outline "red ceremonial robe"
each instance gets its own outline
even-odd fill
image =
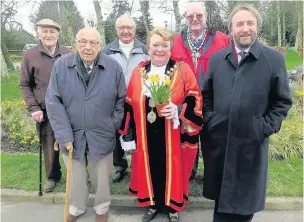
[[[183,211],[185,206],[188,202],[189,186],[189,179],[195,159],[198,148],[198,135],[202,125],[202,96],[194,74],[189,66],[185,63],[177,63],[170,59],[166,68],[166,72],[175,67],[173,75],[171,76],[172,90],[171,102],[181,108],[179,117],[180,119],[180,125],[177,129],[173,129],[173,122],[164,118],[157,117],[156,121],[152,124],[147,121],[147,115],[151,110],[148,104],[148,98],[143,94],[144,80],[141,75],[142,71],[150,72],[150,61],[140,63],[134,70],[129,84],[125,107],[125,115],[120,133],[124,135],[129,134],[129,138],[136,141],[136,151],[132,152],[131,173],[131,178],[129,190],[130,195],[138,197],[139,206],[153,206],[161,203],[163,198],[163,204],[172,209],[178,211]],[[183,128],[182,121],[192,128],[191,132],[187,132],[188,127]],[[154,107],[154,112],[157,113]]]

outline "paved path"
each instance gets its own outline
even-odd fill
[[[61,222],[63,213],[63,205],[59,204],[48,204],[32,202],[17,202],[5,201],[1,203],[1,221],[4,222]],[[253,222],[303,222],[303,217],[302,212],[298,211],[264,211],[255,215]],[[129,208],[113,207],[111,209],[109,222],[141,222],[141,219],[144,209],[140,208]],[[181,222],[212,222],[212,210],[201,210],[197,208],[191,208],[180,214]],[[88,208],[87,212],[76,221],[78,222],[95,222],[93,208]],[[167,216],[159,214],[152,222],[168,222]]]

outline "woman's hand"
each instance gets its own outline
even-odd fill
[[[166,118],[167,119],[173,119],[177,111],[177,106],[171,102],[169,104],[163,107],[163,109],[161,109],[161,112],[162,116]]]

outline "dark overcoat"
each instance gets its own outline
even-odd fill
[[[203,141],[204,153],[204,186],[203,195],[207,198],[219,201],[218,212],[248,215],[262,210],[265,204],[268,164],[268,158],[269,136],[279,131],[283,120],[286,116],[292,104],[288,78],[283,55],[276,51],[263,45],[257,39],[249,50],[249,54],[238,64],[235,49],[233,44],[213,55],[210,60],[207,76],[204,83],[203,90],[205,128],[207,132]]]

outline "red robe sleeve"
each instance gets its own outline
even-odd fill
[[[185,94],[186,94],[184,99],[179,117],[182,121],[193,128],[193,132],[189,132],[190,135],[195,135],[199,133],[202,128],[203,121],[202,117],[202,97],[201,92],[198,85],[197,80],[190,67],[185,63],[181,63],[180,66],[181,71],[184,76],[185,86]],[[182,132],[185,130],[182,125]]]
[[[125,142],[134,141],[132,140],[136,141],[136,131],[134,118],[132,104],[132,91],[133,83],[132,85],[133,80],[132,79],[134,78],[131,78],[127,91],[127,95],[124,106],[124,118],[123,118],[121,126],[118,132],[123,135],[124,135],[123,139]]]

